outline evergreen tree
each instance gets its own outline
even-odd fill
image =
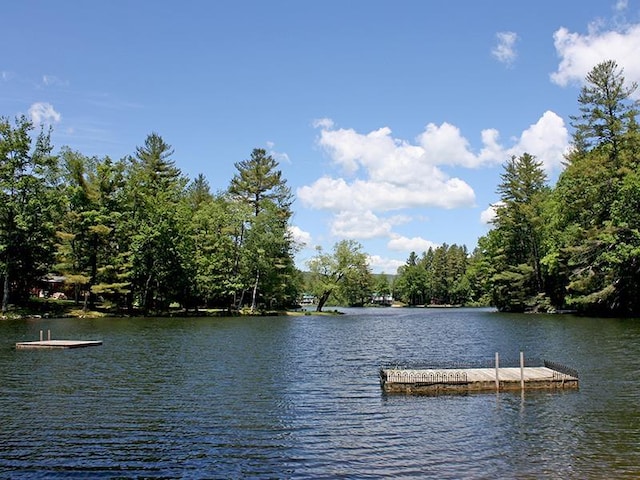
[[[126,181],[127,208],[124,235],[128,234],[126,250],[130,258],[131,272],[130,278],[132,291],[131,302],[136,298],[145,312],[154,309],[165,310],[173,300],[182,303],[189,297],[191,249],[189,243],[187,223],[189,214],[181,201],[187,182],[171,158],[173,150],[158,134],[152,133],[146,138],[144,146],[137,148],[136,157],[129,160]]]
[[[542,164],[526,153],[519,157],[512,157],[504,167],[505,171],[501,176],[502,181],[498,187],[501,203],[497,210],[494,222],[498,242],[492,246],[497,249],[491,253],[496,266],[496,274],[492,280],[494,286],[493,297],[495,305],[502,310],[514,310],[518,311],[526,309],[530,298],[534,298],[539,294],[544,294],[545,283],[542,268],[544,229],[543,216],[543,201],[548,192],[545,173],[542,169]]]
[[[622,200],[633,203],[640,150],[637,117],[637,103],[630,98],[637,87],[635,83],[627,88],[622,72],[612,60],[597,65],[588,75],[579,99],[581,115],[574,118],[574,149],[568,157],[567,167],[558,181],[551,210],[551,219],[556,233],[553,247],[546,261],[563,280],[568,294],[566,301],[569,306],[588,313],[609,314],[628,314],[637,310],[637,304],[632,299],[636,296],[639,272],[633,259],[638,246],[637,233],[638,225],[632,212],[622,206]]]
[[[235,164],[237,172],[231,180],[228,192],[231,200],[249,208],[252,212],[242,221],[240,231],[236,238],[236,249],[233,274],[239,280],[237,284],[245,286],[236,301],[238,307],[244,303],[245,292],[249,294],[251,311],[256,311],[260,298],[263,304],[278,305],[294,301],[290,292],[284,296],[282,285],[296,277],[293,259],[293,242],[288,230],[288,223],[292,214],[291,210],[292,196],[281,171],[277,169],[278,163],[262,149],[254,149],[249,159]]]

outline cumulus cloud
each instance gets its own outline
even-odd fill
[[[405,216],[394,216],[387,218],[382,218],[369,211],[354,211],[341,211],[335,215],[331,223],[331,234],[339,238],[360,239],[367,239],[391,236],[393,226],[409,221],[409,218]]]
[[[432,207],[449,209],[474,206],[475,192],[464,180],[443,173],[442,166],[459,166],[470,168],[500,165],[512,156],[528,152],[541,161],[548,172],[560,167],[568,147],[569,135],[563,119],[553,112],[547,111],[533,124],[525,130],[515,144],[508,148],[500,144],[498,132],[493,128],[481,132],[482,146],[479,152],[473,153],[468,141],[456,126],[446,123],[439,125],[429,123],[414,143],[392,137],[391,129],[385,127],[363,134],[351,129],[336,129],[331,121],[322,122],[318,142],[346,177],[323,176],[310,185],[300,187],[296,195],[307,207],[337,212],[381,212],[418,207]]]
[[[320,118],[322,119],[317,119],[313,120],[312,124],[314,128],[330,129],[332,128],[334,124],[332,120],[328,118]]]
[[[311,245],[312,239],[310,233],[303,230],[296,226],[289,226],[289,232],[295,243],[303,247]]]
[[[523,132],[515,145],[507,150],[508,156],[519,156],[526,152],[535,156],[537,160],[542,162],[544,170],[548,173],[561,169],[562,163],[569,148],[569,133],[566,127],[563,119],[552,111],[546,111],[538,121]]]
[[[504,203],[500,201],[490,205],[487,209],[483,210],[480,215],[480,219],[481,223],[486,224],[491,224],[495,220],[496,216],[496,212],[499,207]]]
[[[499,133],[496,129],[487,129],[481,132],[481,147],[474,151],[457,126],[447,123],[426,125],[424,130],[413,142],[393,137],[390,127],[384,127],[365,133],[336,127],[330,119],[324,119],[316,123],[320,129],[317,143],[328,155],[340,174],[323,176],[312,183],[298,188],[297,197],[306,207],[332,212],[331,232],[334,237],[355,239],[390,238],[388,248],[404,252],[427,250],[438,245],[421,238],[405,238],[394,233],[394,226],[412,221],[403,211],[415,208],[434,208],[449,209],[474,207],[476,195],[470,185],[460,178],[449,176],[444,170],[444,166],[472,169],[502,165],[513,156],[519,156],[526,152],[536,157],[548,173],[560,169],[569,145],[569,134],[562,118],[548,110],[506,147],[501,141]],[[389,216],[387,212],[399,212],[394,216]]]
[[[386,273],[395,274],[400,266],[404,265],[406,263],[401,260],[385,258],[377,255],[368,255],[368,262],[370,266],[373,270]]]
[[[572,33],[566,28],[562,27],[554,33],[554,44],[558,54],[561,59],[557,71],[551,74],[551,80],[562,87],[571,84],[580,84],[595,65],[603,61],[611,59],[616,61],[624,70],[624,75],[627,81],[640,81],[640,64],[637,60],[638,51],[640,51],[640,24],[625,25],[612,30],[604,30],[596,24],[592,24],[587,34]],[[640,98],[640,92],[636,90],[635,95],[636,99]]]
[[[32,122],[37,125],[44,124],[51,124],[59,122],[62,118],[60,113],[57,112],[51,104],[44,102],[39,102],[32,104],[28,111],[29,116]]]
[[[515,46],[518,36],[515,32],[506,31],[496,33],[497,44],[491,51],[492,55],[499,61],[509,66],[513,64],[517,57],[517,52]]]
[[[436,249],[441,245],[420,237],[414,237],[410,238],[402,236],[396,235],[388,242],[387,247],[391,250],[402,252],[412,252],[420,253],[428,251],[431,248]]]

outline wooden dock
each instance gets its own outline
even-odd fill
[[[544,366],[534,367],[525,367],[521,353],[521,367],[500,367],[496,357],[496,366],[488,368],[448,369],[427,368],[423,369],[381,368],[380,373],[381,388],[388,393],[429,394],[499,391],[509,391],[531,389],[577,389],[579,385],[578,373],[569,368],[550,362],[545,362]]]
[[[103,341],[64,340],[45,340],[43,341],[19,342],[15,344],[16,349],[63,349],[78,348],[102,345]]]
[[[18,342],[14,345],[16,349],[64,349],[79,348],[102,345],[103,341],[89,340],[91,341],[83,340],[52,340],[50,331],[49,329],[46,341],[43,338],[43,331],[40,331],[40,341]]]

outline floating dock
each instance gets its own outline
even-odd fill
[[[543,366],[535,367],[525,367],[522,353],[520,367],[500,367],[497,353],[495,367],[487,368],[446,368],[442,369],[434,368],[415,369],[395,368],[380,368],[380,381],[383,391],[389,393],[428,394],[435,395],[445,393],[456,393],[523,390],[528,389],[545,389],[549,390],[566,389],[577,389],[579,385],[578,373],[574,370],[556,363],[545,361]]]
[[[43,332],[40,331],[40,341],[22,342],[17,342],[15,345],[16,349],[62,349],[79,348],[102,345],[103,341],[89,340],[52,340],[50,331],[48,331],[47,340],[43,340]]]

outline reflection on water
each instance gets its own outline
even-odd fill
[[[568,316],[504,315],[485,310],[459,309],[346,309],[344,316],[211,319],[131,319],[0,321],[0,478],[106,477],[287,478],[313,477],[520,478],[634,478],[640,475],[640,326],[633,320],[584,319]],[[491,361],[496,351],[506,358],[515,358],[522,349],[527,357],[548,358],[576,368],[582,377],[580,391],[479,394],[434,397],[386,396],[380,391],[377,374],[379,366],[397,361],[421,363]],[[40,329],[51,329],[54,338],[101,339],[103,346],[67,351],[16,351],[15,342],[37,339]]]

